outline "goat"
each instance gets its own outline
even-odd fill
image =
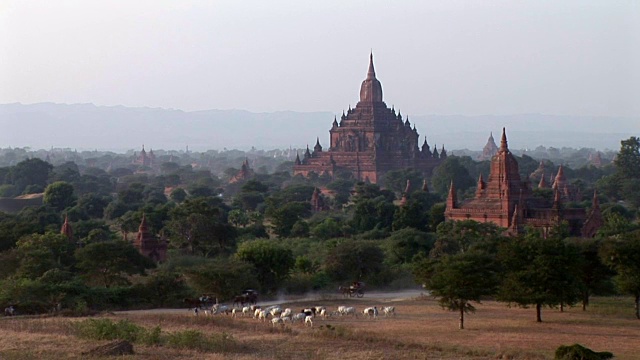
[[[304,321],[306,327],[307,325],[307,324],[311,327],[313,327],[313,322],[312,320],[313,316],[307,315]]]
[[[266,321],[269,314],[268,312],[264,310],[260,310],[258,317],[258,319],[264,322],[265,321]]]
[[[357,317],[357,315],[355,307],[343,307],[342,312],[341,310],[341,315],[354,315],[354,317]]]
[[[279,324],[282,325],[284,325],[284,320],[278,317],[275,317],[271,319],[271,323],[274,327]]]
[[[216,315],[222,313],[228,314],[232,311],[231,310],[229,307],[229,306],[217,304],[216,304],[212,306],[211,310],[213,315]]]
[[[290,317],[292,314],[292,309],[290,308],[285,308],[280,315],[280,317],[284,318],[286,317]]]
[[[303,321],[307,315],[305,313],[301,312],[302,313],[298,313],[292,316],[291,320],[292,322],[299,321]]]
[[[313,308],[306,308],[301,310],[301,312],[307,314],[308,316],[312,316],[315,317],[316,311],[315,307],[311,307]]]
[[[244,316],[250,313],[250,307],[243,307],[242,310],[242,316]]]
[[[382,310],[386,317],[391,315],[395,316],[396,315],[395,310],[395,306],[386,306],[388,307],[383,307]]]
[[[364,308],[363,313],[364,315],[375,319],[376,317],[377,319],[378,312],[377,307],[369,307],[365,309]]]
[[[326,308],[322,308],[320,312],[319,311],[319,316],[320,316],[325,319],[331,315],[326,311]]]
[[[270,310],[269,313],[274,317],[280,316],[283,311],[280,307],[277,307]]]

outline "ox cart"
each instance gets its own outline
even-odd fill
[[[255,305],[257,303],[258,297],[258,292],[252,289],[248,289],[244,291],[242,295],[236,296],[234,299],[233,306],[239,305],[241,306],[245,306],[245,304]]]
[[[365,282],[356,281],[351,284],[352,285],[346,286],[341,286],[340,285],[339,290],[343,295],[345,297],[353,297],[362,298],[364,295]]]

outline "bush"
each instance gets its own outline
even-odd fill
[[[207,336],[199,331],[195,330],[185,330],[166,335],[166,345],[169,347],[181,349],[192,349],[204,351],[226,352],[234,349],[237,345],[232,335],[225,332],[211,336]]]
[[[579,344],[575,344],[570,346],[561,346],[556,349],[554,360],[604,360],[613,358],[613,354],[609,352],[596,352],[589,349]]]
[[[74,323],[76,335],[84,339],[99,340],[126,340],[130,342],[136,342],[146,331],[145,329],[128,320],[123,320],[115,322],[109,319],[90,319]]]

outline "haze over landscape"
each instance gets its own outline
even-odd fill
[[[2,146],[43,148],[56,147],[120,150],[138,148],[141,142],[155,148],[176,149],[188,146],[195,149],[302,147],[320,137],[321,143],[328,144],[328,131],[333,118],[358,100],[357,89],[365,75],[368,53],[373,49],[377,72],[383,86],[386,102],[407,115],[431,144],[444,144],[449,149],[481,149],[489,133],[507,125],[514,148],[531,148],[535,146],[617,148],[620,140],[640,131],[640,19],[638,5],[631,1],[493,2],[400,2],[391,6],[382,1],[326,1],[312,5],[295,1],[137,2],[116,4],[106,1],[29,2],[3,1],[0,5],[0,121]]]

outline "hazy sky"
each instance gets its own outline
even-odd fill
[[[0,103],[60,102],[174,108],[186,110],[219,109],[326,111],[337,113],[358,101],[359,86],[366,74],[369,51],[373,49],[377,74],[383,85],[385,101],[408,114],[463,114],[467,115],[532,113],[584,115],[640,116],[640,1],[589,0],[569,1],[347,1],[343,0],[293,1],[176,1],[10,1],[0,0]]]

